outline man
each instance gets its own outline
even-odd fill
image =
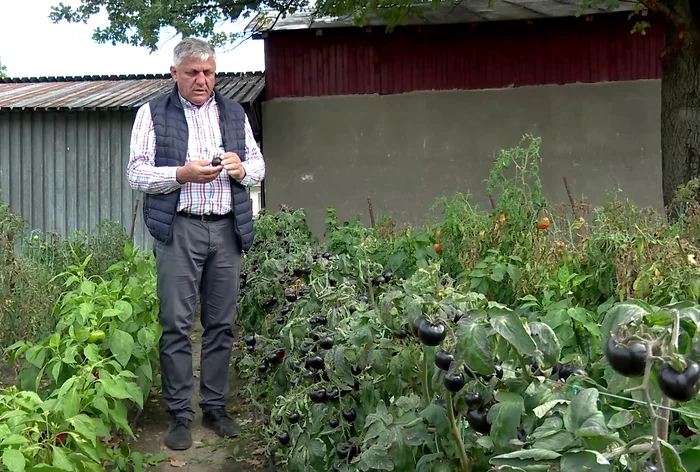
[[[222,437],[236,437],[241,429],[226,413],[225,396],[228,390],[228,375],[239,286],[239,277],[242,254],[251,247],[254,238],[251,206],[246,188],[264,179],[265,164],[244,111],[239,104],[215,91],[215,52],[209,43],[188,37],[174,48],[174,62],[170,70],[175,83],[172,92],[152,100],[138,110],[133,126],[127,175],[131,188],[144,192],[144,220],[153,238],[157,269],[157,290],[160,301],[160,323],[163,330],[159,345],[164,399],[172,420],[164,442],[172,450],[186,450],[192,445],[190,426],[194,418],[191,400],[194,390],[191,335],[198,296],[201,301],[201,321],[203,328],[200,389],[203,423]]]

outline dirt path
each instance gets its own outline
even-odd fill
[[[169,417],[165,411],[160,393],[154,394],[149,400],[135,430],[137,441],[132,444],[132,449],[151,454],[164,453],[167,457],[166,461],[157,466],[150,468],[151,472],[175,471],[192,472],[247,472],[270,471],[265,455],[259,455],[262,449],[256,435],[259,428],[254,424],[252,408],[238,392],[238,384],[234,367],[230,368],[230,391],[227,403],[231,416],[242,425],[243,432],[238,438],[229,440],[222,439],[201,424],[202,415],[198,405],[199,401],[199,377],[201,334],[201,326],[197,326],[192,336],[196,393],[193,402],[195,413],[195,419],[192,425],[193,445],[188,451],[170,451],[164,444],[164,436],[167,430]]]

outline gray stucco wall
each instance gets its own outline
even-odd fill
[[[132,191],[126,179],[126,167],[129,157],[129,140],[135,111],[56,111],[30,110],[18,111],[2,110],[0,114],[0,197],[29,222],[31,229],[56,232],[64,236],[75,230],[90,229],[106,219],[119,221],[130,231],[135,199],[140,200],[135,229],[135,244],[148,250],[152,245],[152,238],[144,226],[141,210],[143,194]]]
[[[358,215],[368,224],[367,197],[371,197],[376,216],[389,213],[403,221],[419,222],[439,196],[468,191],[474,195],[473,202],[490,209],[484,184],[498,150],[515,146],[526,132],[542,137],[542,179],[546,195],[553,202],[568,202],[562,178],[568,176],[576,197],[584,196],[593,204],[604,202],[606,192],[618,186],[640,206],[662,207],[660,147],[660,81],[637,81],[612,83],[529,87],[497,90],[426,92],[384,96],[375,95],[273,100],[264,104],[264,149],[267,163],[266,206],[275,210],[280,204],[305,208],[313,230],[321,236],[327,206],[336,207],[341,219],[351,219]]]

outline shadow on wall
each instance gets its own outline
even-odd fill
[[[371,95],[300,99],[277,99],[264,104],[265,151],[268,167],[266,179],[266,205],[274,211],[282,204],[307,210],[309,223],[316,234],[322,235],[326,207],[335,207],[341,220],[359,217],[368,224],[367,198],[371,197],[376,215],[390,214],[402,221],[420,222],[438,198],[459,191],[472,193],[474,204],[490,209],[485,182],[498,151],[517,145],[526,132],[542,138],[540,174],[546,197],[553,202],[568,202],[563,176],[568,178],[575,198],[584,197],[593,204],[603,203],[607,193],[617,187],[641,206],[662,207],[660,144],[660,81],[645,81],[534,87],[479,91],[424,92],[385,96]]]

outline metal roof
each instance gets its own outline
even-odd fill
[[[467,0],[451,4],[446,3],[434,10],[429,3],[414,4],[413,7],[421,12],[420,16],[412,15],[402,25],[432,25],[543,19],[610,13],[611,11],[603,7],[586,9],[580,9],[581,0],[493,0],[493,6],[489,7],[489,0]],[[339,28],[355,26],[351,15],[339,17],[315,17],[309,13],[299,13],[285,16],[273,11],[257,14],[245,28],[246,32],[257,33],[306,29]],[[638,6],[637,0],[620,0],[620,6],[613,11],[624,12],[634,11]],[[387,24],[375,15],[371,15],[366,26],[383,26]]]
[[[172,77],[168,74],[136,75],[16,78],[0,79],[0,109],[100,109],[104,108],[109,109],[136,108],[157,96],[170,91],[173,85]],[[216,87],[222,94],[243,104],[253,102],[265,88],[264,72],[252,72],[248,73],[217,73]]]

